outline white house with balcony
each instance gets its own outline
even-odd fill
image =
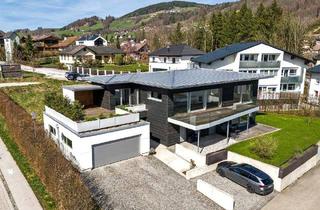
[[[260,93],[267,93],[292,92],[303,93],[306,75],[306,70],[312,61],[301,56],[284,50],[262,42],[246,42],[244,43],[237,43],[221,48],[209,53],[192,59],[192,60],[198,67],[219,70],[234,71],[248,73],[254,73],[272,76],[274,77],[259,80],[259,89]]]
[[[76,45],[93,46],[107,46],[108,44],[107,40],[102,37],[101,35],[95,34],[93,35],[85,35],[81,37],[76,41]]]
[[[81,121],[75,121],[65,116],[58,110],[46,106],[43,114],[44,128],[60,149],[66,158],[68,159],[82,171],[88,170],[141,155],[148,155],[150,148],[150,123],[140,120],[139,113],[118,108],[114,110],[109,110],[102,107],[99,101],[99,96],[103,97],[104,91],[101,86],[89,85],[73,85],[63,87],[63,95],[72,102],[76,100],[80,102],[84,107],[85,119]]]
[[[320,95],[320,65],[317,65],[309,69],[308,70],[308,74],[307,74],[308,79],[309,91],[309,96],[312,97],[317,100],[317,102],[319,102],[318,100]]]
[[[191,69],[194,67],[191,58],[201,55],[205,54],[205,53],[197,49],[196,49],[184,44],[180,44],[178,45],[170,45],[164,48],[159,49],[149,54],[149,72],[164,71],[176,70]]]

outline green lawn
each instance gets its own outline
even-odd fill
[[[19,82],[41,82],[46,81],[45,76],[45,75],[35,73],[27,72],[22,72],[23,76],[22,78],[0,78],[0,83],[4,83]]]
[[[101,70],[111,70],[127,72],[129,71],[134,72],[136,72],[137,69],[140,69],[142,71],[148,71],[148,69],[149,69],[147,64],[143,64],[137,63],[138,64],[121,65],[121,66],[113,64],[106,64],[102,67],[98,68]]]
[[[37,119],[40,123],[42,120],[42,115],[44,108],[44,97],[47,92],[51,91],[58,92],[62,92],[62,85],[69,85],[74,84],[79,82],[62,81],[58,80],[44,78],[38,74],[31,74],[33,76],[18,80],[21,82],[28,81],[32,82],[33,81],[37,81],[42,82],[41,84],[28,86],[17,87],[3,88],[4,92],[10,96],[17,103],[30,113],[35,112],[37,115]]]
[[[259,157],[250,150],[254,141],[258,139],[254,139],[236,144],[229,147],[228,150],[243,155],[256,159],[263,162],[277,166],[283,165],[297,154],[320,141],[320,118],[313,118],[297,116],[288,115],[274,114],[269,113],[265,114],[257,115],[257,122],[261,123],[275,127],[282,129],[281,130],[265,136],[270,136],[279,143],[275,155],[270,159],[263,159]]]
[[[14,142],[10,136],[6,127],[4,118],[0,115],[0,135],[8,150],[9,151],[16,162],[32,189],[39,201],[41,205],[44,209],[49,210],[57,209],[55,202],[48,192],[47,192],[45,187],[30,165],[27,159],[20,151],[18,147],[15,142]]]

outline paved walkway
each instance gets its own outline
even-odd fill
[[[319,180],[320,172],[320,164],[307,173],[302,177],[294,184],[290,186],[279,194],[265,206],[262,210],[289,210],[287,209],[294,210],[316,210],[320,209],[320,201],[319,197],[320,193],[320,178]]]
[[[27,181],[19,169],[16,163],[7,149],[5,145],[0,138],[0,179],[0,209],[8,209],[31,210],[43,210],[39,202],[33,192]]]
[[[39,82],[16,82],[14,83],[0,83],[0,88],[11,87],[25,86],[32,85],[36,85],[41,83]]]

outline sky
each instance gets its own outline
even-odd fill
[[[108,15],[119,17],[142,7],[161,2],[164,0],[0,0],[0,30],[7,31],[26,28],[35,29],[39,27],[49,28],[60,28],[78,19],[95,15],[101,17]],[[195,2],[201,3],[212,4],[220,3],[235,0],[195,0]]]

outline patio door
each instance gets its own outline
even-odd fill
[[[193,111],[205,109],[205,91],[195,91],[190,93],[190,111]]]

